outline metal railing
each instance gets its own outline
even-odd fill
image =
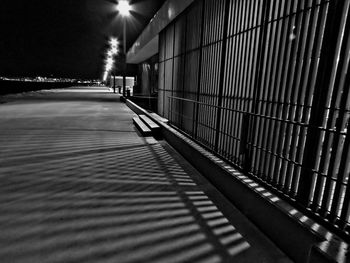
[[[206,147],[249,174],[273,188],[294,202],[298,202],[298,189],[300,182],[300,176],[305,172],[310,172],[314,175],[312,179],[312,186],[306,194],[315,196],[310,206],[313,214],[320,219],[334,224],[345,231],[350,223],[348,211],[349,201],[345,197],[350,188],[348,184],[349,173],[349,132],[347,128],[340,130],[328,127],[316,127],[309,123],[263,115],[225,107],[221,107],[202,102],[172,96],[168,96],[168,113],[169,122]],[[339,165],[344,167],[335,174],[324,174],[323,169],[325,156],[321,154],[317,157],[323,164],[317,169],[311,169],[303,163],[303,152],[307,151],[304,146],[310,129],[315,129],[324,135],[321,145],[328,144],[327,137],[337,137],[340,142],[338,149],[328,156],[328,164],[332,156],[337,156]],[[325,213],[321,213],[322,203],[319,197],[321,192],[325,192],[331,191],[330,201],[337,202],[336,210],[330,204],[325,208]],[[300,142],[286,147],[280,147],[292,132],[298,137],[292,140]],[[218,130],[216,128],[218,108],[222,111],[222,124]],[[261,133],[261,127],[268,121],[269,133]],[[214,137],[220,137],[215,145]],[[250,132],[255,135],[249,138]],[[334,219],[329,222],[329,217]],[[327,181],[331,182],[327,187]],[[342,162],[344,158],[348,161]]]
[[[171,123],[214,152],[273,189],[345,237],[350,238],[350,189],[348,182],[350,171],[349,125],[350,109],[350,2],[337,0],[294,1],[264,0],[197,0],[160,34],[158,113],[169,119]]]

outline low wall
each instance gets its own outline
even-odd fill
[[[34,82],[16,81],[12,81],[0,80],[0,95],[12,94],[17,93],[46,89],[50,89],[63,88],[72,86],[76,85],[76,83],[66,82]]]
[[[139,96],[133,96],[127,98],[129,99],[141,107],[147,110],[154,111],[152,112],[157,112],[157,107],[158,103],[157,101],[157,97]]]

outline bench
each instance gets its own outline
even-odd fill
[[[135,116],[134,118],[133,116],[133,122],[138,129],[141,133],[142,135],[146,136],[150,136],[152,135],[152,131],[151,130],[140,118]]]

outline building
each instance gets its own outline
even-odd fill
[[[302,213],[348,242],[350,219],[350,188],[348,180],[350,171],[350,137],[348,128],[350,115],[350,77],[349,70],[350,48],[350,31],[349,1],[257,0],[194,0],[182,1],[170,0],[165,3],[139,37],[127,54],[128,63],[138,64],[143,93],[158,97],[157,113],[168,120],[175,127],[194,140],[200,143],[221,158],[233,164],[258,183],[271,190]],[[267,230],[273,239],[273,230]],[[340,251],[342,245],[334,245]],[[156,85],[154,78],[159,78]]]

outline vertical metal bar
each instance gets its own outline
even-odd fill
[[[175,63],[175,48],[176,40],[175,42],[176,34],[176,22],[174,22],[173,25],[173,46],[172,63],[172,74],[171,91],[171,96],[174,97],[174,81]],[[173,107],[173,99],[168,101],[168,107],[172,109]],[[169,118],[169,115],[168,116]]]
[[[185,90],[186,70],[186,66],[187,48],[187,15],[185,15],[185,22],[184,29],[185,27],[184,40],[184,45],[183,64],[183,71],[181,72],[182,78],[182,97],[185,97]],[[179,101],[180,103],[179,108],[180,106],[180,118],[182,118],[178,121],[180,121],[180,127],[183,128],[184,126],[184,121],[186,121],[183,117],[183,101]]]
[[[278,1],[272,1],[267,11],[268,15],[265,20],[266,26],[266,35],[264,59],[262,65],[261,87],[261,91],[258,100],[260,105],[257,110],[260,119],[258,128],[257,130],[259,134],[259,141],[258,146],[260,147],[259,156],[257,160],[258,174],[260,178],[266,181],[268,176],[265,170],[266,161],[269,159],[270,154],[268,151],[269,138],[268,133],[269,133],[268,129],[271,124],[272,120],[268,118],[270,114],[271,100],[271,88],[270,84],[271,72],[271,66],[275,42],[275,22],[273,22],[273,13]]]
[[[303,11],[298,11],[295,16],[292,31],[293,36],[291,57],[289,66],[288,79],[288,88],[287,113],[286,119],[293,121],[294,119],[296,104],[296,100],[298,92],[298,87],[295,87],[296,76],[297,69],[297,65],[300,41],[300,35],[302,30],[303,16]],[[291,144],[293,135],[294,124],[289,123],[287,126],[284,142],[284,157],[285,155],[288,161],[285,162],[284,169],[285,178],[284,187],[284,192],[290,195],[291,193],[291,188],[293,177],[293,171],[294,165],[292,161],[293,156],[293,152],[295,148],[294,145]],[[303,3],[299,0],[296,6],[293,7],[297,10],[302,10],[301,4]]]
[[[331,220],[336,220],[337,218],[338,210],[342,202],[341,200],[342,196],[341,189],[344,184],[348,187],[348,180],[347,167],[349,164],[347,163],[349,151],[349,134],[340,137],[345,137],[345,140],[339,142],[342,146],[338,145],[338,149],[336,154],[338,160],[336,161],[339,166],[337,173],[336,178],[334,189],[334,194],[332,197],[332,201],[330,201],[330,212],[329,212]],[[341,115],[344,115],[338,119],[339,123],[346,123],[350,120],[345,118],[344,113],[344,107],[341,111]],[[344,91],[347,93],[341,98],[345,100],[349,99],[349,93],[347,87]],[[348,86],[350,83],[348,80]]]
[[[311,12],[310,20],[310,24],[308,28],[307,37],[306,41],[307,45],[305,55],[303,60],[306,61],[303,68],[302,73],[301,82],[302,90],[302,94],[300,100],[300,102],[304,105],[300,113],[301,117],[300,122],[303,123],[308,123],[309,109],[310,103],[309,103],[312,92],[312,88],[307,86],[309,81],[311,72],[314,67],[315,61],[312,57],[313,51],[317,45],[316,40],[320,25],[319,18],[320,6],[315,6]],[[297,152],[297,162],[300,163],[302,162],[305,146],[306,137],[307,133],[307,127],[301,125],[300,130],[300,139]],[[299,181],[302,167],[298,167],[298,179]],[[298,187],[299,183],[298,181],[294,187]],[[297,193],[297,188],[293,190]]]
[[[313,7],[308,12],[304,28],[302,51],[303,56],[302,59],[302,65],[299,69],[297,86],[300,86],[300,89],[297,102],[298,104],[298,108],[296,114],[296,120],[300,123],[305,123],[307,119],[305,108],[308,107],[307,100],[307,89],[306,85],[309,73],[310,67],[310,62],[313,47],[314,43],[314,33],[316,28],[316,24],[314,20],[316,9],[319,9],[319,7]],[[304,146],[306,135],[306,129],[302,124],[296,127],[295,133],[296,131],[297,141],[291,143],[296,146],[295,161],[297,163],[301,163],[302,159],[302,155],[304,150]],[[292,195],[295,196],[300,179],[301,167],[296,165],[295,170],[295,175],[293,176],[292,189]],[[307,4],[305,4],[305,8],[307,8]]]
[[[314,46],[313,44],[310,57],[313,58],[310,63],[310,74],[308,74],[307,80],[304,84],[307,88],[307,93],[305,99],[305,104],[308,106],[304,108],[303,114],[305,123],[309,124],[311,112],[311,107],[313,99],[313,94],[315,89],[316,83],[319,67],[318,59],[320,56],[323,45],[322,42],[325,26],[327,19],[328,7],[328,3],[324,2],[319,8],[319,9],[315,15],[317,24],[314,33]],[[312,174],[313,198],[313,203],[310,209],[317,210],[318,208],[317,199],[321,196],[322,186],[322,181],[321,175]],[[309,129],[304,127],[304,132],[306,137],[303,143],[304,147],[303,156],[301,156],[301,163],[304,158],[305,154],[307,154],[306,147],[306,142],[308,130]],[[306,169],[303,166],[302,169]]]
[[[170,123],[174,123],[172,121],[172,114],[171,107],[168,107],[168,118],[170,121]],[[168,97],[168,105],[170,105],[170,100],[173,98],[169,97]]]
[[[285,42],[285,36],[286,32],[283,32],[282,28],[284,24],[284,19],[279,19],[283,14],[285,10],[286,4],[284,1],[280,6],[280,12],[276,14],[277,23],[277,27],[276,50],[272,73],[273,77],[273,81],[271,86],[274,90],[274,96],[272,97],[273,103],[271,111],[271,115],[278,119],[280,102],[281,86],[277,85],[279,84],[281,69],[280,65],[281,57],[283,53]],[[276,155],[278,154],[277,149],[277,145],[280,125],[281,125],[279,121],[274,121],[273,128],[271,132],[271,150],[274,154],[272,155],[268,164],[268,169],[270,176],[270,184],[277,186],[277,181],[275,175],[275,165],[278,157]]]
[[[227,63],[226,72],[227,76],[226,89],[225,95],[227,100],[226,107],[229,109],[234,109],[234,98],[233,96],[235,88],[233,84],[233,77],[235,58],[234,60],[235,52],[235,39],[233,35],[236,24],[236,20],[237,18],[236,14],[237,10],[237,2],[231,1],[229,20],[228,39],[227,38],[228,43],[227,54]],[[232,148],[233,149],[236,143],[233,139],[234,134],[235,130],[234,128],[235,116],[235,112],[228,110],[225,121],[229,124],[226,127],[226,134],[227,132],[226,141],[222,142],[226,145],[225,150],[227,158],[233,162],[235,162]]]
[[[224,76],[226,47],[227,45],[227,35],[229,8],[229,0],[225,0],[224,23],[222,39],[221,61],[220,70],[219,89],[218,98],[218,102],[216,125],[215,135],[214,150],[217,151],[218,149],[218,143],[220,131],[220,125],[222,101],[223,86]]]
[[[234,90],[234,86],[232,84],[233,66],[234,62],[233,58],[234,52],[234,45],[233,47],[234,40],[232,36],[236,18],[235,14],[236,10],[236,4],[234,1],[230,1],[229,13],[228,28],[226,55],[225,79],[224,82],[224,90],[223,94],[224,100],[222,105],[225,109],[223,113],[222,120],[222,125],[221,130],[223,134],[220,137],[220,146],[222,149],[223,156],[230,161],[234,162],[232,153],[231,149],[235,143],[233,139],[234,124],[233,123],[233,111],[232,113],[233,105],[232,100],[233,102],[232,94]]]
[[[239,94],[238,90],[239,91],[237,83],[238,65],[239,51],[239,14],[241,13],[241,9],[242,1],[237,1],[235,8],[233,30],[232,43],[233,47],[232,58],[232,69],[231,84],[232,90],[229,95],[233,98],[230,106],[235,109],[238,109],[238,104],[237,102]],[[239,138],[239,113],[236,111],[232,112],[233,116],[231,122],[232,122],[233,130],[232,132],[236,138]],[[231,145],[229,151],[234,157],[235,162],[238,166],[239,156],[238,151],[239,141],[237,141]]]
[[[243,27],[244,32],[243,34],[246,42],[244,47],[245,49],[245,55],[243,68],[242,85],[243,91],[244,91],[242,95],[243,105],[242,109],[243,113],[243,119],[242,126],[245,125],[245,128],[242,127],[242,131],[245,134],[241,134],[241,146],[245,146],[240,150],[240,154],[244,154],[248,145],[247,137],[249,126],[249,121],[250,117],[249,113],[251,100],[251,96],[250,91],[251,91],[250,80],[249,76],[252,71],[253,46],[254,42],[252,41],[253,35],[251,31],[253,17],[254,15],[254,10],[252,10],[254,6],[251,0],[247,4],[245,12],[247,13],[245,21],[244,28]],[[243,159],[243,164],[245,161]]]
[[[256,104],[256,97],[255,95],[257,87],[257,83],[259,75],[260,51],[262,32],[264,28],[263,24],[264,10],[264,2],[265,1],[261,0],[256,3],[256,20],[255,24],[256,28],[254,31],[254,65],[252,69],[252,76],[251,99],[250,112],[254,113],[254,108]],[[256,163],[258,153],[258,149],[255,145],[257,144],[258,136],[256,132],[251,132],[255,129],[256,123],[250,127],[248,135],[250,133],[251,139],[248,140],[248,148],[246,153],[249,158],[251,163],[252,174],[257,174],[257,161]],[[251,116],[251,119],[257,122],[257,118],[255,116]]]
[[[249,123],[251,119],[250,115],[251,111],[252,96],[252,92],[253,88],[252,89],[253,81],[252,83],[253,78],[255,65],[254,66],[255,43],[255,33],[253,32],[258,29],[254,29],[254,19],[258,19],[256,17],[257,3],[254,3],[254,1],[249,1],[250,5],[247,6],[247,18],[245,28],[246,31],[245,36],[247,41],[246,48],[246,53],[245,66],[244,73],[245,73],[243,85],[245,91],[244,94],[244,106],[242,109],[247,115],[247,120],[248,124],[245,132],[246,136],[244,144],[245,144],[245,150],[246,151],[242,152],[243,160],[242,166],[245,163],[251,163],[251,160],[246,161],[245,158],[250,157],[245,154],[248,150],[249,144],[248,137],[250,124]],[[251,172],[251,164],[245,168],[247,172]]]
[[[221,65],[223,55],[222,48],[224,40],[219,41],[219,42],[215,44],[214,53],[216,57],[214,72],[218,72],[220,74],[215,74],[215,78],[214,85],[216,89],[215,88],[215,93],[212,94],[211,99],[211,105],[216,105],[217,107],[217,111],[216,113],[211,111],[214,115],[213,117],[215,121],[213,122],[215,127],[211,127],[211,133],[210,138],[211,144],[213,149],[217,152],[217,139],[220,134],[220,125],[217,125],[218,123],[220,124],[220,119],[217,119],[222,116],[218,114],[222,108],[221,102],[222,98],[222,94],[221,92],[223,88],[220,84],[221,82],[221,73],[224,69],[221,68],[222,64]],[[212,125],[208,123],[208,127]]]
[[[318,157],[318,147],[317,143],[319,140],[321,134],[317,127],[321,126],[323,122],[323,114],[320,114],[323,110],[324,105],[326,105],[328,91],[332,69],[332,60],[334,57],[337,44],[338,34],[338,29],[340,28],[341,16],[339,16],[343,8],[344,1],[339,0],[329,1],[329,13],[327,16],[326,28],[325,29],[324,38],[328,40],[323,42],[323,43],[319,65],[319,73],[317,76],[316,87],[313,98],[313,103],[311,111],[309,132],[306,141],[305,151],[303,161],[303,167],[305,167],[301,175],[298,189],[297,198],[298,202],[305,206],[309,206],[309,199],[311,190],[313,174],[312,169],[313,169]]]
[[[229,152],[229,148],[232,144],[230,132],[232,127],[232,122],[230,117],[232,112],[229,110],[231,109],[230,104],[231,101],[230,90],[234,89],[232,88],[229,83],[231,75],[232,65],[232,61],[231,57],[232,53],[232,39],[231,34],[233,18],[233,13],[232,15],[234,5],[233,1],[230,1],[229,9],[227,35],[227,46],[225,55],[226,57],[226,64],[224,77],[223,88],[223,95],[222,93],[223,99],[222,106],[223,108],[221,118],[221,125],[220,127],[221,133],[219,137],[219,142],[218,153],[225,157],[225,158],[230,160],[231,156]]]
[[[263,0],[262,5],[261,23],[261,28],[259,38],[259,44],[257,57],[256,72],[257,76],[256,81],[254,87],[253,98],[252,109],[252,113],[257,113],[258,101],[258,97],[263,71],[262,67],[263,59],[263,49],[264,51],[267,35],[267,24],[265,21],[268,16],[268,13],[270,5],[270,0]],[[245,154],[245,162],[243,165],[245,171],[249,171],[251,164],[251,157],[252,155],[254,138],[258,139],[258,136],[256,128],[258,124],[257,121],[257,117],[254,117],[249,121],[250,125],[248,135],[248,145],[247,150]]]
[[[295,36],[295,25],[298,21],[298,17],[295,13],[297,9],[298,2],[291,1],[290,9],[288,14],[292,14],[289,20],[288,29],[288,36],[289,41],[287,46],[286,59],[286,65],[283,77],[283,98],[282,117],[283,123],[281,133],[281,154],[282,156],[280,164],[280,169],[279,184],[281,190],[287,193],[289,192],[290,188],[291,179],[288,172],[288,168],[289,164],[288,157],[291,146],[289,142],[291,129],[291,123],[287,122],[289,120],[292,110],[292,102],[295,94],[292,88],[291,84],[293,80],[295,67],[293,67],[295,55],[296,55],[296,48],[297,46],[294,40]]]
[[[203,48],[202,53],[202,66],[201,72],[202,70],[200,84],[199,101],[204,102],[205,100],[203,93],[205,83],[208,75],[207,70],[208,72],[208,65],[207,67],[208,61],[208,55],[207,48]],[[204,109],[204,106],[201,104],[199,104],[198,119],[197,124],[197,139],[198,139],[202,140],[203,136],[203,115],[202,113]],[[199,126],[200,128],[200,130],[198,130]]]
[[[349,86],[344,86],[347,87],[343,90],[340,88],[344,87],[341,84],[343,74],[347,75],[340,66],[344,64],[344,59],[347,59],[349,50],[346,50],[346,45],[341,45],[343,29],[340,29],[339,40],[338,38],[339,48],[339,57],[337,56],[334,58],[335,62],[333,65],[338,64],[338,66],[334,73],[335,77],[333,93],[333,99],[335,102],[331,110],[334,111],[333,108],[335,106],[339,107],[339,113],[332,118],[335,118],[335,127],[336,131],[341,131],[343,124],[343,120],[345,116],[345,112],[346,104],[349,92]],[[334,180],[338,180],[337,179],[340,175],[337,170],[337,166],[339,165],[340,158],[339,153],[341,146],[341,136],[338,132],[338,134],[334,134],[333,142],[331,147],[332,151],[331,157],[325,184],[324,196],[322,202],[321,207],[321,211],[327,214],[328,212],[328,206],[332,197]],[[349,35],[349,28],[347,28],[345,35]],[[346,20],[342,21],[342,26],[345,25]],[[345,20],[346,18],[345,14],[342,15],[343,19]],[[332,130],[334,127],[332,125]],[[330,215],[333,217],[335,215]],[[349,27],[349,20],[348,25]]]
[[[205,47],[203,51],[205,55],[205,61],[203,69],[204,73],[201,83],[201,91],[202,97],[201,102],[209,103],[208,97],[209,99],[210,94],[208,90],[208,86],[212,85],[213,77],[210,78],[212,70],[213,64],[210,59],[213,57],[211,55],[212,45],[209,44],[212,42],[212,25],[208,22],[212,21],[212,7],[211,9],[212,1],[210,0],[205,0],[205,13],[204,24],[205,28],[204,39]],[[200,140],[205,143],[210,147],[210,142],[208,139],[208,135],[207,120],[213,118],[208,111],[208,107],[200,104],[201,110],[202,108],[200,117],[201,121],[201,135]],[[208,115],[208,119],[204,117]]]
[[[248,57],[248,35],[246,31],[247,27],[246,23],[249,16],[248,1],[243,1],[243,14],[241,24],[241,32],[240,34],[242,46],[241,47],[241,52],[242,54],[240,64],[240,74],[239,85],[241,93],[240,96],[240,108],[241,112],[245,112],[247,103],[246,99],[247,89],[245,82],[246,68],[248,60],[247,55]],[[241,131],[240,138],[242,138],[244,150],[247,146],[247,139],[246,135],[248,132],[249,127],[249,123],[243,123],[245,122],[249,122],[249,115],[245,116],[244,117],[245,113],[240,113],[241,117]],[[243,164],[245,162],[244,158],[245,158],[243,150],[241,154],[243,158],[241,162]],[[243,125],[247,125],[244,130]],[[243,136],[242,132],[246,133]],[[245,121],[244,118],[248,118]]]
[[[260,36],[259,22],[263,22],[259,16],[261,16],[261,10],[260,6],[262,1],[253,1],[254,5],[253,4],[252,17],[252,28],[255,28],[251,32],[252,37],[251,40],[252,44],[251,49],[252,54],[251,55],[249,74],[249,103],[247,111],[249,113],[253,112],[253,105],[255,104],[254,97],[257,73],[258,67],[257,68],[258,62],[258,53],[260,44],[259,41],[260,41],[259,34]],[[256,149],[253,148],[254,138],[251,141],[247,140],[246,152],[243,154],[247,157],[244,158],[249,158],[248,162],[250,163],[249,168],[247,167],[251,173],[255,174],[255,157]],[[246,155],[251,148],[251,155]],[[252,116],[249,116],[251,122],[253,120]],[[248,137],[250,131],[251,125],[248,130]]]
[[[285,18],[284,32],[282,45],[283,47],[281,52],[280,69],[279,76],[277,82],[280,87],[280,95],[278,113],[278,118],[283,120],[287,119],[288,109],[288,101],[290,97],[289,92],[287,88],[287,81],[289,72],[290,62],[290,56],[292,48],[290,37],[292,30],[294,22],[294,16],[290,15],[293,13],[293,0],[289,0],[285,7],[284,13],[283,15]],[[279,157],[276,161],[274,169],[275,173],[273,177],[275,178],[275,183],[278,189],[283,190],[285,182],[285,160],[283,159],[284,155],[284,144],[285,134],[287,127],[286,121],[281,121],[279,124],[277,150]]]
[[[237,128],[237,138],[241,138],[242,132],[242,127],[243,117],[240,111],[241,111],[243,102],[242,101],[243,88],[241,83],[243,66],[242,67],[244,52],[243,50],[244,46],[244,41],[242,32],[243,28],[244,14],[244,1],[240,1],[241,3],[239,11],[239,15],[237,25],[237,32],[236,36],[237,42],[237,52],[236,75],[236,81],[235,86],[237,90],[236,102],[237,108],[240,112],[237,112],[237,120],[236,124]],[[245,144],[243,147],[241,141],[237,146],[235,154],[236,154],[238,164],[240,167],[243,162],[244,156],[240,154],[240,148],[245,148]]]
[[[271,20],[269,21],[270,27],[270,35],[269,39],[270,45],[269,50],[267,67],[266,74],[265,86],[266,92],[264,100],[266,105],[265,112],[262,113],[264,116],[269,117],[271,116],[273,103],[273,88],[274,88],[271,84],[272,79],[274,78],[273,73],[273,59],[276,55],[275,48],[277,40],[276,39],[276,22],[271,21],[274,19],[272,13],[278,9],[278,2],[275,1],[271,9]],[[266,181],[270,181],[269,173],[267,170],[267,166],[271,158],[271,142],[272,144],[271,132],[273,129],[274,120],[268,118],[265,123],[264,132],[263,139],[264,137],[265,142],[263,147],[266,152],[265,158],[262,162],[261,170],[263,175],[263,179]]]
[[[200,84],[199,100],[202,102],[207,102],[208,98],[207,85],[211,84],[209,79],[211,67],[212,67],[212,63],[210,63],[210,46],[207,45],[210,43],[210,33],[211,33],[209,24],[211,12],[210,4],[209,0],[205,0],[203,3],[204,7],[203,27],[204,27],[203,37],[202,58],[202,63]],[[198,117],[197,134],[197,138],[202,142],[206,142],[206,131],[205,124],[206,118],[203,116],[208,116],[207,111],[207,107],[200,103],[199,107],[201,110],[197,111],[200,113]],[[200,130],[198,131],[199,126]]]
[[[250,5],[248,10],[249,16],[249,20],[247,26],[247,31],[248,29],[247,36],[249,45],[247,45],[248,53],[248,58],[246,62],[245,79],[246,95],[247,101],[245,109],[246,113],[250,111],[251,101],[251,89],[252,91],[251,84],[253,71],[252,70],[254,66],[253,64],[254,54],[254,35],[253,31],[257,30],[252,28],[254,27],[254,20],[256,16],[255,11],[256,3],[255,5],[254,1],[250,1]]]
[[[163,96],[162,101],[163,99],[163,103],[162,107],[163,105],[162,113],[164,114],[165,97],[165,83],[166,69],[165,64],[166,66],[166,54],[167,44],[166,33],[164,30],[163,39],[164,45],[163,64]]]
[[[339,170],[344,174],[344,173],[349,171],[350,157],[350,128],[349,118],[348,121],[346,138],[344,144],[344,153],[342,157],[341,165]],[[350,212],[350,189],[349,180],[347,180],[345,196],[344,197],[343,205],[342,210],[340,216],[340,223],[343,228],[345,226],[350,223],[348,221],[348,216]],[[347,177],[349,177],[349,174],[347,174]]]
[[[199,62],[198,67],[197,86],[196,97],[196,101],[199,102],[200,96],[201,77],[202,69],[202,59],[203,53],[202,55],[203,50],[204,30],[204,25],[205,5],[205,1],[207,0],[202,0],[201,3],[202,3],[201,18],[201,29],[199,49]],[[198,127],[199,107],[199,103],[196,103],[196,110],[195,119],[194,138],[197,139],[198,133]]]
[[[260,149],[259,154],[259,158],[257,159],[258,173],[257,175],[262,179],[265,180],[266,178],[263,167],[265,158],[267,160],[268,153],[266,152],[267,138],[267,127],[270,120],[265,116],[267,115],[269,102],[268,103],[269,88],[267,83],[269,75],[269,69],[270,55],[273,49],[273,42],[272,40],[273,36],[271,22],[271,11],[275,2],[273,0],[267,11],[268,15],[265,20],[266,26],[266,35],[265,48],[262,63],[262,67],[261,84],[260,91],[258,99],[259,103],[259,107],[256,109],[260,119],[257,131],[259,134],[259,141],[258,145]]]
[[[303,39],[303,31],[305,34],[305,29],[307,29],[307,25],[305,25],[307,17],[306,11],[304,10],[305,6],[299,5],[300,15],[297,19],[297,27],[296,34],[295,38],[296,42],[294,61],[293,80],[290,88],[294,91],[292,96],[291,105],[289,113],[289,119],[295,122],[298,122],[298,117],[297,113],[300,107],[298,103],[301,94],[300,87],[300,79],[303,60],[299,58],[304,56],[305,48],[305,36]],[[298,130],[300,126],[297,124],[293,124],[289,131],[289,135],[288,142],[291,146],[288,157],[289,161],[287,170],[288,178],[288,191],[289,195],[294,197],[296,193],[293,189],[296,189],[296,184],[299,178],[296,174],[295,160],[297,149],[297,145],[299,138]]]
[[[336,126],[338,131],[343,129],[348,131],[347,132],[342,151],[342,154],[339,166],[337,179],[334,192],[333,201],[331,205],[330,213],[333,218],[331,219],[336,219],[338,206],[340,206],[341,201],[340,199],[342,194],[340,192],[345,180],[346,182],[346,187],[349,187],[348,183],[348,179],[349,175],[345,173],[347,173],[349,163],[347,163],[349,152],[349,128],[350,114],[347,110],[350,105],[350,93],[349,89],[350,83],[350,75],[348,74],[349,66],[350,54],[349,56],[350,48],[350,19],[347,17],[346,25],[346,29],[344,35],[347,36],[347,39],[343,41],[343,51],[341,56],[341,60],[343,60],[344,64],[341,70],[339,81],[335,83],[335,86],[341,86],[341,89],[338,94],[341,98],[340,105],[339,109],[338,122]]]
[[[221,118],[222,118],[220,130],[221,130],[221,133],[219,137],[219,147],[218,153],[228,159],[227,150],[228,142],[229,138],[228,133],[228,127],[230,127],[230,122],[228,118],[230,112],[228,109],[228,104],[229,100],[227,92],[228,92],[228,88],[227,79],[229,74],[227,73],[231,68],[229,63],[229,59],[231,51],[229,47],[228,46],[225,56],[226,56],[227,65],[225,68],[225,73],[223,87],[223,100],[222,105],[224,109],[223,110]],[[229,38],[227,39],[228,43],[227,45],[230,46],[231,42]]]

